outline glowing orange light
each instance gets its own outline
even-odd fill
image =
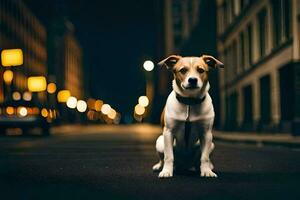
[[[63,103],[67,102],[68,98],[72,95],[71,94],[69,90],[62,90],[58,92],[57,97],[58,102]]]
[[[2,51],[1,56],[2,66],[7,67],[14,66],[18,66],[23,64],[23,53],[21,49],[7,49]]]
[[[3,78],[4,82],[8,85],[10,85],[13,79],[13,75],[14,76],[12,71],[10,70],[5,70],[3,74]]]
[[[48,112],[46,108],[43,108],[41,111],[41,115],[46,118],[48,116]]]
[[[9,115],[13,115],[14,113],[14,108],[10,106],[6,108],[6,113]]]
[[[45,77],[41,76],[31,76],[33,77],[29,77],[27,81],[29,91],[34,92],[38,92],[45,91],[47,86],[46,79]]]
[[[56,84],[54,83],[49,83],[47,86],[47,92],[51,94],[55,93],[56,91]]]
[[[101,111],[101,109],[103,105],[103,101],[101,100],[96,100],[94,106],[96,111]]]

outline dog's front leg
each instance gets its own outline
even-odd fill
[[[202,178],[203,177],[217,177],[217,175],[212,171],[213,167],[213,166],[210,160],[209,156],[213,149],[214,149],[214,145],[212,141],[213,137],[212,136],[212,126],[213,122],[210,123],[204,127],[204,134],[201,140],[201,147],[202,151],[201,153],[201,157],[200,164],[201,162],[200,169]]]
[[[165,178],[172,177],[173,175],[174,156],[173,153],[173,136],[171,130],[165,127],[163,132],[164,140],[164,165],[162,170],[159,174],[159,178]]]

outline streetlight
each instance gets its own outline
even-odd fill
[[[143,65],[144,69],[147,71],[152,71],[154,68],[154,63],[150,60],[146,60]]]
[[[145,70],[146,88],[146,96],[140,97],[139,100],[139,104],[145,106],[143,107],[147,107],[150,104],[148,103],[153,101],[154,89],[153,78],[153,74],[154,64],[151,60],[147,60],[143,63],[143,67]],[[147,114],[150,115],[151,115],[151,106],[149,106],[147,110],[148,110]]]

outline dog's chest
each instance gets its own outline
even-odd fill
[[[175,92],[173,91],[169,96],[167,100],[165,117],[168,119],[166,120],[172,119],[182,121],[188,120],[192,122],[194,121],[205,120],[209,120],[214,117],[214,111],[212,103],[211,98],[207,92],[205,100],[200,104],[194,105],[187,105],[180,103],[177,101]]]
[[[188,142],[188,146],[193,146],[200,138],[201,134],[205,133],[204,132],[204,128],[202,123],[196,122],[177,121],[176,124],[176,126],[173,131],[173,135],[180,147],[181,146],[185,146],[185,142]],[[187,127],[187,123],[189,124],[189,128]],[[188,141],[185,140],[188,139]]]

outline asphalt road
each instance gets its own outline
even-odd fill
[[[177,174],[171,179],[157,179],[158,174],[152,172],[151,167],[157,160],[154,148],[154,141],[158,134],[159,129],[148,126],[112,127],[101,127],[95,126],[83,127],[78,126],[53,130],[54,134],[50,137],[24,136],[0,136],[0,199],[18,199],[22,200],[31,199],[141,199],[246,199],[300,199],[300,150],[280,147],[259,147],[248,145],[227,144],[218,142],[212,158],[219,178],[202,178],[193,173]]]

